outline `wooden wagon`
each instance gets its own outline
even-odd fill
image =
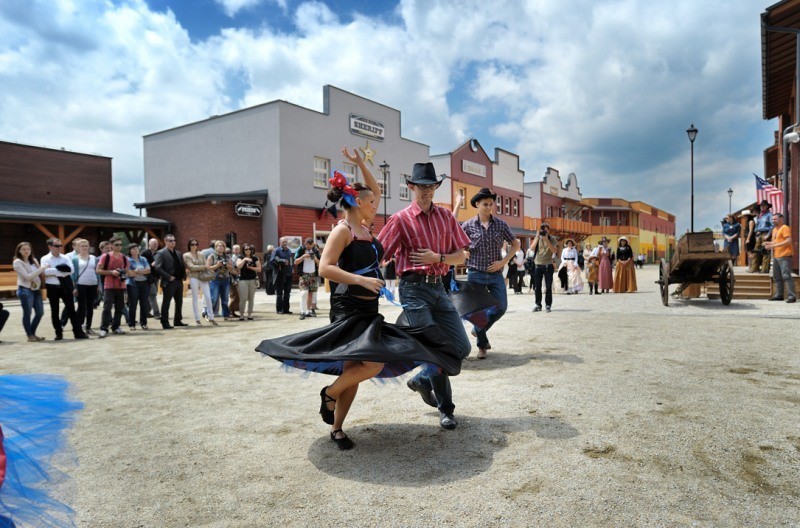
[[[663,305],[668,306],[670,284],[681,284],[674,294],[679,295],[686,287],[692,284],[711,282],[718,282],[720,299],[724,305],[729,305],[732,299],[734,286],[734,272],[727,253],[716,252],[712,231],[687,233],[678,242],[676,250],[669,262],[664,259],[660,260],[659,279],[660,291]]]

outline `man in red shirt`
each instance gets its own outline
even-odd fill
[[[96,273],[103,277],[104,290],[103,297],[103,309],[99,337],[104,338],[109,334],[109,324],[114,334],[124,334],[120,327],[121,320],[125,306],[126,280],[125,274],[130,265],[126,256],[121,253],[123,244],[120,238],[114,237],[109,241],[112,246],[112,251],[102,255],[98,262]],[[111,313],[112,307],[114,310],[113,323]]]
[[[437,177],[432,163],[416,163],[413,168],[412,177],[405,181],[415,197],[411,205],[393,215],[378,237],[382,244],[386,255],[396,255],[396,269],[400,277],[399,293],[409,325],[422,327],[436,323],[452,344],[462,359],[469,355],[471,347],[462,322],[445,289],[442,279],[448,272],[450,265],[462,264],[465,259],[464,249],[470,245],[470,240],[450,210],[435,206],[432,198],[445,176]],[[420,393],[426,404],[437,407],[440,412],[440,425],[446,429],[453,429],[458,425],[453,413],[455,407],[452,400],[452,391],[448,376],[444,373],[425,368],[408,382],[408,388]]]

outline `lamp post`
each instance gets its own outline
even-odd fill
[[[727,192],[727,193],[729,197],[729,213],[730,215],[732,211],[732,207],[731,204],[733,191],[732,188],[729,188]]]
[[[698,129],[692,123],[689,129],[686,130],[688,137],[690,141],[691,157],[691,232],[694,232],[693,216],[694,210],[693,174],[693,147],[694,141],[698,133]]]
[[[384,160],[380,167],[383,177],[383,209],[384,209],[383,213],[384,227],[387,222],[387,210],[388,188],[387,190],[388,182],[388,177],[390,165]]]

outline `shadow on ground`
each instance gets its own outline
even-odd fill
[[[486,471],[491,467],[494,455],[508,446],[508,434],[531,432],[542,440],[561,440],[576,437],[579,433],[573,426],[555,417],[515,417],[507,419],[489,419],[459,415],[459,428],[448,432],[438,426],[438,414],[427,413],[437,420],[427,424],[383,424],[351,427],[346,431],[357,446],[351,451],[339,451],[328,437],[320,438],[309,446],[308,459],[322,472],[345,479],[386,485],[414,487],[434,483],[446,483],[466,479]]]

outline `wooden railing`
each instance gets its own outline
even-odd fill
[[[632,235],[639,236],[639,227],[621,225],[619,226],[592,226],[591,228],[591,234],[594,235],[618,236],[625,235]]]
[[[590,235],[592,227],[590,223],[581,221],[555,217],[542,219],[540,218],[524,217],[524,228],[533,231],[537,231],[542,223],[545,222],[549,224],[551,231]]]

